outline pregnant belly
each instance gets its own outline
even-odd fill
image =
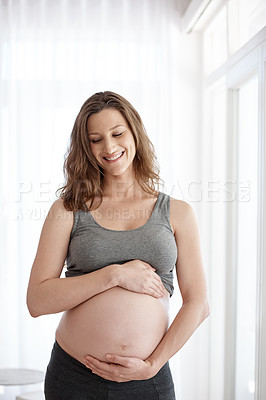
[[[56,339],[60,346],[70,355],[83,363],[83,359],[85,355],[91,355],[101,360],[106,361],[106,353],[112,353],[120,355],[138,357],[142,359],[146,359],[158,345],[167,330],[169,321],[168,316],[168,307],[169,293],[164,298],[158,299],[148,295],[132,292],[119,287],[114,287],[93,297],[76,307],[65,312],[62,317],[56,332]]]

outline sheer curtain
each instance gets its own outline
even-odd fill
[[[46,316],[36,319],[30,317],[26,308],[26,290],[30,271],[35,255],[42,225],[52,202],[56,199],[55,191],[63,182],[62,168],[64,155],[75,117],[84,101],[96,91],[111,90],[124,95],[136,108],[142,117],[148,133],[155,146],[166,188],[169,193],[187,155],[191,140],[181,136],[197,126],[198,116],[188,122],[188,109],[198,104],[184,105],[184,101],[192,100],[195,81],[193,75],[198,55],[193,51],[196,41],[192,46],[192,52],[186,62],[186,41],[181,44],[175,0],[57,0],[0,0],[0,64],[1,90],[0,94],[1,214],[1,236],[0,297],[1,302],[0,357],[0,366],[10,367],[19,366],[44,369],[48,361],[59,315]],[[188,166],[197,171],[196,157],[192,154]]]

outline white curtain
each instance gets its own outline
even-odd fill
[[[35,255],[42,225],[52,202],[56,199],[55,191],[63,182],[62,168],[64,156],[75,117],[84,101],[96,91],[112,90],[124,96],[134,105],[141,115],[149,135],[155,146],[166,188],[170,194],[175,179],[179,178],[179,172],[187,177],[189,167],[197,171],[197,161],[189,148],[191,139],[184,138],[199,120],[195,102],[194,120],[188,118],[189,105],[185,106],[184,101],[191,100],[195,89],[195,54],[188,56],[180,38],[175,0],[0,0],[0,128],[1,184],[0,297],[1,317],[0,340],[0,367],[25,367],[45,369],[49,358],[59,314],[32,319],[29,315],[26,306],[26,292],[30,271]],[[190,151],[190,158],[185,171],[180,169]]]

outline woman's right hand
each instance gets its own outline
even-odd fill
[[[155,268],[151,267],[151,265],[141,260],[133,260],[120,265],[119,264],[117,269],[118,275],[118,286],[131,291],[147,294],[157,298],[161,298],[166,294],[166,290],[159,276],[156,272]]]

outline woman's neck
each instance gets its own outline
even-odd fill
[[[131,174],[125,177],[111,176],[112,177],[105,176],[102,187],[103,191],[103,195],[106,200],[126,201],[127,200],[139,199],[143,195],[143,191],[136,179],[134,175]]]
[[[142,189],[141,188],[138,183],[134,180],[130,181],[126,181],[117,179],[118,180],[112,180],[111,184],[106,185],[105,183],[103,186],[103,192],[104,198],[110,200],[123,201],[135,199],[140,197],[143,193]]]

